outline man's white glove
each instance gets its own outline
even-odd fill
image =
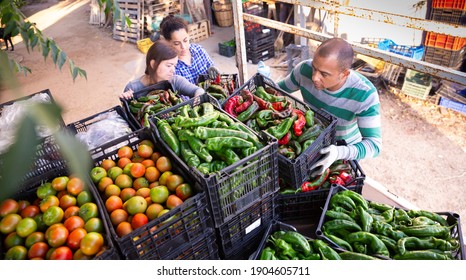
[[[321,174],[328,168],[337,160],[344,158],[344,155],[347,154],[347,149],[349,149],[345,146],[339,146],[331,145],[320,149],[319,153],[325,156],[322,158],[313,165],[310,170],[312,172],[310,176],[313,177],[317,176]]]
[[[214,67],[216,66],[212,66],[210,67],[209,67],[207,71],[208,71],[208,73],[209,79],[214,80],[221,74],[218,68]]]

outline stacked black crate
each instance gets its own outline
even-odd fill
[[[427,32],[425,39],[425,48],[424,61],[464,72],[466,71],[465,55],[466,51],[466,37],[453,36],[431,32]],[[435,0],[432,3],[429,19],[435,21],[464,26],[466,25],[466,1],[462,0],[443,1]],[[466,98],[464,94],[466,86],[446,81],[440,81],[436,94],[433,100],[442,106],[454,109],[461,112],[465,112],[466,104]]]

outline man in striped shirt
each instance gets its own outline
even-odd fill
[[[324,155],[311,169],[311,176],[322,174],[333,162],[339,159],[357,160],[369,157],[375,157],[379,155],[382,146],[380,108],[380,104],[377,90],[369,80],[355,71],[351,70],[354,53],[350,44],[341,38],[332,38],[322,43],[317,49],[313,59],[307,60],[298,64],[285,79],[279,82],[278,86],[285,91],[291,93],[300,89],[304,100],[316,107],[324,110],[337,118],[336,133],[336,140],[346,140],[347,146],[330,145],[321,149],[320,153]]]

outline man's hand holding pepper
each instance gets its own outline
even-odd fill
[[[348,147],[344,146],[339,146],[332,145],[325,147],[320,150],[319,153],[323,155],[323,158],[316,162],[311,168],[311,177],[316,176],[321,174],[328,168],[337,160],[342,159],[346,158],[345,157],[348,153]]]

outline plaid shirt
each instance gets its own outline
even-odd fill
[[[194,44],[190,44],[191,62],[190,66],[180,60],[178,62],[175,69],[175,74],[185,77],[187,80],[193,84],[197,84],[197,80],[198,76],[202,74],[206,74],[209,67],[213,66],[213,62],[204,49],[200,45]]]

